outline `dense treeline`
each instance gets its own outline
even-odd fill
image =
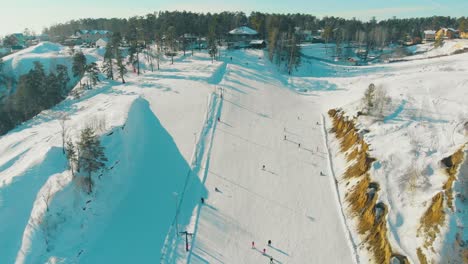
[[[38,62],[34,62],[34,67],[28,73],[21,76],[18,81],[15,92],[6,99],[3,99],[0,103],[0,135],[4,134],[18,124],[41,112],[42,110],[50,108],[62,100],[66,95],[68,91],[67,87],[70,80],[67,67],[63,65],[57,65],[55,72],[46,73],[42,64]]]
[[[96,29],[109,30],[113,32],[119,32],[123,37],[135,36],[142,40],[153,41],[166,34],[172,29],[177,37],[187,33],[203,36],[208,36],[211,29],[218,36],[224,36],[229,30],[242,25],[248,25],[257,30],[264,39],[268,39],[273,31],[286,32],[292,27],[298,27],[302,29],[316,31],[323,28],[327,38],[333,38],[337,31],[341,32],[343,40],[352,41],[359,41],[359,32],[369,32],[381,28],[388,32],[388,40],[393,42],[403,39],[408,35],[422,37],[425,29],[437,29],[441,27],[450,27],[463,30],[468,30],[468,19],[464,17],[459,18],[436,16],[424,18],[390,19],[379,21],[373,20],[366,22],[355,19],[346,19],[335,17],[328,17],[318,18],[312,15],[304,14],[272,14],[257,12],[253,12],[248,16],[242,12],[198,13],[174,11],[174,12],[165,11],[152,13],[142,16],[137,16],[126,19],[115,18],[109,19],[86,19],[74,20],[61,24],[53,25],[43,31],[49,35],[64,38],[69,36],[79,29]]]
[[[391,43],[418,39],[422,39],[424,30],[445,27],[457,28],[463,31],[468,30],[468,19],[464,17],[458,18],[436,16],[424,18],[390,19],[380,21],[372,20],[365,22],[355,19],[347,19],[335,17],[327,17],[319,18],[315,16],[306,14],[272,14],[257,12],[252,12],[249,16],[242,12],[200,13],[173,11],[174,12],[165,11],[123,19],[114,18],[110,19],[88,19],[74,20],[47,28],[44,32],[58,40],[63,39],[73,34],[77,29],[92,29],[109,30],[123,37],[130,42],[159,43],[166,46],[166,54],[172,57],[177,49],[175,43],[177,39],[186,41],[179,38],[185,34],[190,34],[208,38],[209,44],[208,50],[212,58],[216,57],[217,48],[214,40],[223,40],[230,30],[239,26],[248,25],[259,32],[259,37],[268,41],[269,59],[283,69],[290,73],[300,62],[300,43],[303,36],[295,29],[308,30],[315,34],[320,34],[324,41],[337,43],[337,52],[340,53],[341,43],[357,43],[367,51],[381,48]]]

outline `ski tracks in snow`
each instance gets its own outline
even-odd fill
[[[324,144],[327,151],[327,156],[329,171],[332,176],[333,177],[329,177],[331,182],[330,186],[334,187],[335,196],[337,204],[337,207],[341,216],[341,221],[343,226],[346,231],[346,234],[349,246],[352,248],[352,253],[354,257],[354,261],[356,264],[360,263],[359,256],[357,252],[357,246],[353,239],[351,231],[349,226],[347,222],[343,207],[342,201],[339,190],[338,181],[335,174],[332,156],[328,141],[328,134],[326,128],[326,120],[325,116],[321,113],[322,119],[322,131]]]
[[[174,228],[176,224],[176,220],[181,210],[184,201],[184,197],[189,185],[190,179],[194,176],[199,177],[203,185],[205,182],[208,175],[212,146],[218,118],[221,113],[223,100],[221,95],[215,91],[211,93],[208,99],[208,104],[204,122],[192,155],[190,163],[191,165],[186,177],[183,189],[179,197],[178,205],[175,217],[166,237],[166,240],[162,250],[161,264],[162,262],[163,264],[169,247],[177,247],[177,239],[171,242],[170,234],[174,232]],[[187,226],[193,226],[192,244],[194,243],[196,235],[201,207],[200,205],[196,208],[196,212],[192,216],[192,222]],[[224,63],[215,73],[216,83],[220,83],[222,80],[227,67]],[[190,261],[193,245],[191,246],[187,262],[188,264]],[[193,190],[198,192],[201,190]]]

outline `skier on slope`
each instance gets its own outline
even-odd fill
[[[271,246],[271,242],[272,244],[271,240],[268,240],[268,246],[272,247]]]
[[[274,261],[273,257],[270,257],[270,264],[273,264],[274,262]]]
[[[251,244],[252,245],[252,249],[256,248],[255,247],[255,242],[253,240]]]

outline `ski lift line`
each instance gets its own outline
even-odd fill
[[[210,129],[211,130],[208,149],[206,155],[205,163],[203,167],[200,166],[200,169],[203,169],[203,177],[202,181],[203,185],[205,184],[209,171],[209,167],[211,156],[211,152],[213,144],[217,123],[215,120]],[[194,225],[195,225],[192,238],[192,247],[190,247],[190,249],[188,258],[188,262],[189,264],[192,254],[192,249],[194,246],[196,240],[196,236],[198,229],[198,224],[200,217],[202,206],[198,206],[198,208],[196,218]],[[211,119],[215,118],[220,116],[222,108],[223,101],[222,97],[218,97],[217,103],[215,109],[212,113],[216,114]],[[185,248],[188,249],[188,243]]]
[[[191,159],[191,165],[189,170],[187,173],[186,178],[183,189],[180,195],[176,210],[176,214],[173,220],[170,228],[168,234],[172,233],[173,229],[181,210],[189,180],[191,174],[198,175],[200,169],[208,169],[207,165],[202,167],[200,163],[203,159],[204,149],[202,146],[203,138],[207,136],[211,133],[210,146],[208,151],[211,152],[211,148],[214,136],[214,132],[217,124],[215,120],[219,115],[222,108],[222,100],[218,100],[217,94],[215,92],[211,93],[209,102],[202,131],[200,135]],[[207,172],[205,172],[203,181],[206,181]],[[167,244],[162,247],[165,251]],[[206,161],[208,163],[209,156]],[[200,154],[202,157],[198,158]],[[162,253],[165,254],[166,252]]]
[[[205,117],[202,128],[202,133],[199,134],[199,138],[195,145],[194,150],[191,157],[191,163],[190,167],[187,172],[184,184],[182,191],[178,196],[180,197],[177,203],[176,213],[173,219],[167,235],[165,243],[163,247],[161,259],[163,261],[166,254],[168,239],[174,228],[174,224],[175,224],[180,213],[180,209],[188,184],[192,170],[195,168],[197,161],[197,157],[199,150],[200,152],[200,147],[201,141],[205,133],[203,133],[207,126],[210,121],[208,117],[209,115],[209,111],[212,107],[214,97],[212,92],[208,98],[208,105]]]
[[[196,146],[195,149],[194,154],[192,158],[191,165],[188,172],[187,173],[186,178],[183,189],[181,193],[178,205],[178,208],[176,218],[180,213],[180,209],[181,205],[183,202],[186,191],[190,177],[190,175],[193,171],[196,176],[198,173],[198,170],[196,173],[195,170],[197,168],[201,168],[200,164],[198,163],[202,161],[202,158],[197,158],[200,156],[198,155],[203,155],[203,153],[201,153],[202,147],[201,149],[202,138],[206,136],[211,128],[215,122],[214,117],[210,118],[214,120],[210,120],[209,115],[209,113],[206,117],[203,128]],[[218,103],[213,101],[214,95],[213,97],[213,93],[211,96],[210,105],[209,109],[213,109],[213,103]],[[207,112],[207,113],[209,112],[207,109]]]

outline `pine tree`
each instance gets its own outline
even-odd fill
[[[104,63],[102,69],[102,71],[106,74],[106,78],[109,79],[114,80],[113,65],[113,60],[115,56],[115,52],[114,47],[111,42],[109,42],[106,47],[106,51],[104,55]]]
[[[173,59],[176,53],[176,36],[175,27],[173,26],[169,26],[166,33],[166,47],[170,48],[169,49],[169,53],[171,57],[171,64],[175,63]]]
[[[0,87],[6,85],[6,79],[3,71],[4,65],[3,59],[1,57],[0,59]]]
[[[217,45],[216,43],[215,28],[213,24],[210,28],[210,29],[208,37],[208,51],[212,59],[212,63],[213,63],[215,58],[218,51]]]
[[[68,73],[68,69],[67,66],[60,64],[56,66],[56,74],[59,85],[60,86],[61,98],[65,98],[68,93],[68,84],[70,80]]]
[[[100,72],[98,67],[96,63],[94,62],[86,66],[86,74],[90,82],[92,83],[88,86],[91,88],[97,84],[100,80],[99,79],[99,74]]]
[[[116,61],[119,77],[122,81],[122,83],[125,83],[124,75],[126,74],[127,70],[123,62],[123,58],[120,49],[117,49],[116,54]]]
[[[131,45],[128,51],[129,51],[129,64],[132,65],[133,69],[136,69],[138,76],[140,73],[140,66],[139,57],[140,49],[138,45],[138,41],[137,40],[133,40],[131,43]]]
[[[44,98],[44,102],[42,106],[45,110],[51,107],[60,101],[62,98],[61,86],[56,75],[52,72],[47,75],[46,80],[47,85],[45,87],[45,91],[42,97]]]
[[[78,151],[78,171],[85,173],[88,179],[88,193],[91,193],[93,184],[92,177],[92,173],[99,171],[105,167],[105,163],[107,159],[104,153],[104,148],[101,144],[100,140],[94,133],[93,129],[87,126],[81,133],[80,140],[77,145]]]
[[[72,141],[69,139],[66,143],[65,150],[65,154],[67,158],[68,162],[68,165],[71,170],[72,174],[72,176],[75,176],[75,171],[74,169],[77,164],[77,154],[76,149]]]
[[[80,80],[80,87],[81,85],[81,79],[84,75],[86,71],[86,59],[85,55],[81,52],[77,52],[73,57],[73,62],[72,69],[73,75],[74,77],[78,77]]]
[[[366,90],[363,98],[365,106],[365,110],[366,114],[370,114],[371,111],[374,107],[375,95],[375,85],[372,83],[371,83]]]

